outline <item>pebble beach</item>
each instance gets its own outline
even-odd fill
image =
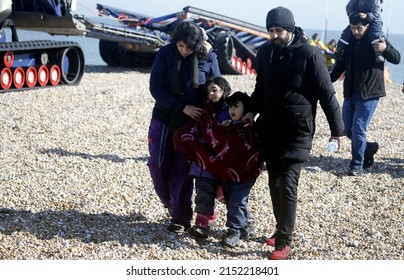
[[[154,102],[148,89],[149,69],[132,70],[102,66],[86,66],[85,73],[79,85],[0,93],[0,260],[264,260],[273,248],[265,244],[265,238],[271,235],[275,226],[267,182],[267,173],[263,171],[252,190],[249,201],[254,231],[253,236],[233,249],[221,247],[220,240],[225,231],[225,206],[218,202],[218,223],[207,240],[198,240],[185,233],[177,235],[164,230],[170,220],[154,191],[148,168],[147,131]],[[298,188],[298,204],[291,259],[296,260],[404,260],[404,126],[402,85],[387,83],[387,97],[382,98],[368,130],[368,141],[379,143],[380,148],[375,157],[375,164],[359,177],[347,176],[350,154],[350,142],[346,138],[342,150],[334,153],[328,152],[326,148],[330,132],[322,110],[318,108],[316,133],[310,159],[303,167]],[[255,76],[226,76],[234,91],[239,90],[251,93],[255,84]],[[334,83],[338,99],[342,106],[342,80]]]

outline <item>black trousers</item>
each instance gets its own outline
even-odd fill
[[[269,186],[273,209],[274,214],[276,221],[276,242],[275,247],[282,245],[290,246],[292,239],[292,234],[294,227],[296,215],[297,201],[297,187],[303,162],[289,159],[280,159],[276,160],[270,160],[266,161],[269,179]]]
[[[195,182],[196,195],[195,198],[195,212],[201,214],[210,216],[214,214],[215,205],[216,191],[217,187],[220,183],[219,181],[204,177],[196,177]]]

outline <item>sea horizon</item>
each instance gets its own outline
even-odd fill
[[[36,32],[23,30],[19,30],[18,33],[20,41],[34,40],[38,40],[42,39],[46,40],[73,41],[79,43],[84,53],[86,65],[107,65],[100,56],[98,44],[99,44],[99,40],[94,38],[75,36],[61,36],[59,35],[55,36],[42,32]],[[402,60],[397,66],[387,62],[386,65],[389,72],[391,81],[395,83],[403,84],[404,80],[404,64]],[[332,39],[338,40],[338,39],[342,31],[333,30],[323,31],[325,30],[307,29],[305,32],[309,38],[315,33],[318,33],[321,37],[324,45]],[[404,34],[389,34],[387,40],[399,51],[402,56],[404,55]]]

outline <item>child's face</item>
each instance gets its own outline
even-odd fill
[[[215,103],[218,102],[223,95],[223,90],[217,85],[213,83],[210,83],[207,88],[207,92],[209,100]]]
[[[235,105],[231,106],[229,106],[229,113],[232,120],[235,121],[241,120],[244,114],[244,106],[242,102],[240,101],[238,101]]]

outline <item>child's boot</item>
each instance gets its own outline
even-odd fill
[[[195,220],[195,225],[190,228],[189,232],[192,236],[200,238],[206,238],[209,236],[209,232],[210,222],[214,219],[215,221],[216,217],[216,213],[213,214],[215,215],[207,215],[199,213],[197,213]]]

